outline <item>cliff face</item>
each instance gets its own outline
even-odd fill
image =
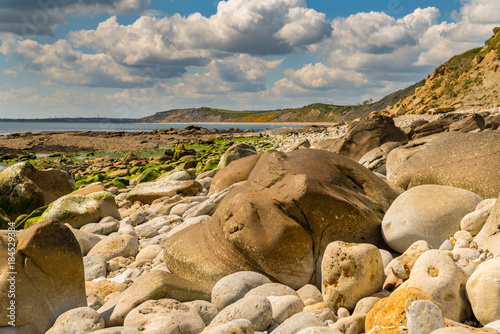
[[[405,114],[422,114],[426,113],[433,114],[459,109],[463,110],[473,108],[490,108],[500,106],[500,27],[494,29],[494,35],[486,42],[484,47],[470,50],[460,55],[455,56],[439,67],[425,80],[424,86],[416,89],[414,94],[404,98],[389,108],[380,113],[391,116],[397,116]]]

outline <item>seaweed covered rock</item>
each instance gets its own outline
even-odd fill
[[[98,192],[87,195],[72,195],[72,194],[62,197],[48,206],[47,210],[40,216],[39,221],[50,219],[55,219],[68,224],[75,228],[79,228],[89,223],[94,223],[106,217],[111,216],[117,219],[121,219],[119,212],[112,194],[108,192]]]
[[[204,223],[190,226],[167,239],[165,249],[165,263],[172,272],[187,280],[204,284],[208,292],[221,277],[239,271],[256,271],[293,288],[299,288],[308,283],[321,284],[321,261],[326,245],[335,240],[359,243],[370,243],[380,246],[384,245],[380,229],[381,218],[397,195],[390,186],[367,169],[351,160],[331,152],[310,149],[293,151],[287,154],[271,150],[263,154],[251,172],[246,184],[236,186],[222,202],[210,220]]]
[[[10,219],[15,220],[19,215],[29,213],[37,208],[44,206],[61,197],[72,192],[75,188],[75,184],[71,176],[65,171],[53,169],[41,170],[37,169],[27,162],[23,162],[11,166],[5,169],[0,172],[0,208],[3,209]]]

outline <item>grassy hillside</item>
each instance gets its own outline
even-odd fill
[[[451,111],[456,109],[485,108],[491,108],[500,105],[500,27],[494,29],[494,35],[486,41],[484,47],[472,49],[460,55],[454,56],[435,70],[425,81],[424,85],[416,90],[414,94],[402,99],[386,110],[381,114],[396,115],[410,114],[437,113]]]
[[[178,109],[160,112],[148,117],[141,118],[139,122],[152,123],[170,123],[213,122],[332,122],[349,121],[359,118],[363,118],[375,111],[380,111],[384,109],[398,101],[403,97],[414,93],[415,89],[423,85],[424,81],[418,83],[389,95],[374,103],[346,106],[317,103],[312,104],[298,108],[293,108],[273,110],[252,110],[240,111],[219,109],[204,107],[200,108]]]

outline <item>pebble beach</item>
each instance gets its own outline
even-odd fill
[[[0,172],[0,334],[74,333],[121,334],[248,334],[315,334],[408,333],[413,334],[500,333],[500,116],[498,108],[431,115],[406,115],[395,118],[377,115],[357,122],[255,131],[188,129],[156,130],[139,134],[113,133],[11,134],[2,138],[1,162],[9,166]],[[44,151],[51,158],[33,159],[33,153]]]

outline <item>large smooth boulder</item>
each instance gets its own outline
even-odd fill
[[[188,280],[205,284],[208,292],[221,277],[239,271],[253,271],[262,273],[274,280],[297,289],[308,283],[320,285],[322,256],[327,245],[336,240],[358,243],[371,243],[380,246],[384,245],[380,227],[381,218],[397,195],[393,189],[370,171],[351,160],[330,152],[310,149],[296,151],[286,154],[271,150],[263,154],[251,173],[246,184],[235,187],[221,203],[210,220],[201,224],[192,225],[168,238],[165,247],[165,263],[172,272]]]
[[[231,164],[224,168],[220,170],[214,177],[211,182],[210,190],[210,194],[214,194],[218,193],[232,185],[239,182],[247,180],[251,172],[259,160],[263,153],[258,153],[232,162]]]
[[[500,257],[497,257],[480,264],[468,280],[466,286],[467,296],[471,304],[474,314],[481,324],[485,325],[489,323],[500,319]]]
[[[223,168],[227,166],[232,162],[245,157],[257,154],[255,147],[244,143],[237,143],[232,146],[225,151],[220,160],[218,166],[219,168]]]
[[[412,141],[406,145],[395,149],[389,153],[387,161],[387,174],[389,181],[406,189],[425,184],[435,184],[466,189],[486,198],[496,197],[500,192],[500,174],[498,170],[500,166],[500,131],[487,131],[480,133],[449,133],[436,135],[416,141]]]
[[[483,226],[480,231],[477,235],[474,240],[478,245],[482,249],[487,249],[497,256],[500,255],[500,200],[497,199],[496,203],[491,213]]]
[[[55,220],[47,220],[17,234],[17,247],[13,255],[14,265],[9,264],[10,260],[7,255],[8,245],[8,236],[0,235],[0,264],[0,308],[5,311],[15,301],[15,328],[9,325],[10,318],[2,316],[0,320],[0,332],[7,334],[11,333],[20,334],[28,333],[43,334],[51,327],[59,316],[65,312],[75,308],[87,306],[85,291],[84,269],[80,246],[70,230],[66,226]],[[14,282],[15,297],[10,298],[8,293],[12,288],[11,282]]]
[[[150,204],[155,200],[164,197],[172,197],[176,195],[191,196],[203,190],[202,186],[199,182],[192,180],[178,181],[162,180],[158,180],[154,182],[147,182],[139,184],[128,193],[126,199],[132,201],[139,201],[145,204]]]
[[[477,204],[482,201],[481,197],[467,190],[451,187],[435,185],[422,185],[410,189],[399,196],[393,203],[384,217],[382,223],[382,233],[388,245],[393,249],[401,253],[405,252],[415,241],[425,240],[434,248],[438,248],[447,239],[454,235],[456,231],[460,230],[460,224],[463,217],[474,210]]]
[[[86,195],[66,195],[53,202],[41,216],[38,221],[41,221],[49,219],[56,219],[62,222],[70,225],[74,228],[79,228],[89,223],[95,223],[106,217],[111,216],[117,219],[121,219],[121,217],[114,199],[114,195],[106,191],[104,192],[99,192]]]
[[[468,276],[454,261],[446,252],[438,250],[429,250],[421,255],[416,261],[412,271],[408,280],[403,283],[402,287],[412,287],[420,289],[432,297],[443,312],[444,317],[455,321],[462,322],[469,318],[472,312],[470,304],[466,297],[466,292],[465,287],[467,282]]]
[[[369,244],[351,244],[339,241],[335,241],[327,246],[322,262],[322,293],[326,306],[336,311],[342,306],[353,311],[358,301],[381,290],[385,278],[382,257],[377,247]]]
[[[65,171],[53,169],[39,170],[27,162],[16,164],[6,168],[0,172],[0,208],[3,209],[10,219],[15,220],[19,215],[29,213],[39,207],[47,205],[58,198],[72,192],[75,188],[75,184],[73,178]]]
[[[408,138],[405,132],[396,126],[392,118],[385,116],[375,116],[373,118],[355,123],[351,127],[346,135],[334,143],[329,149],[331,151],[345,156],[355,161],[359,161],[366,153],[377,147],[379,147],[383,144],[389,142],[406,142]]]

